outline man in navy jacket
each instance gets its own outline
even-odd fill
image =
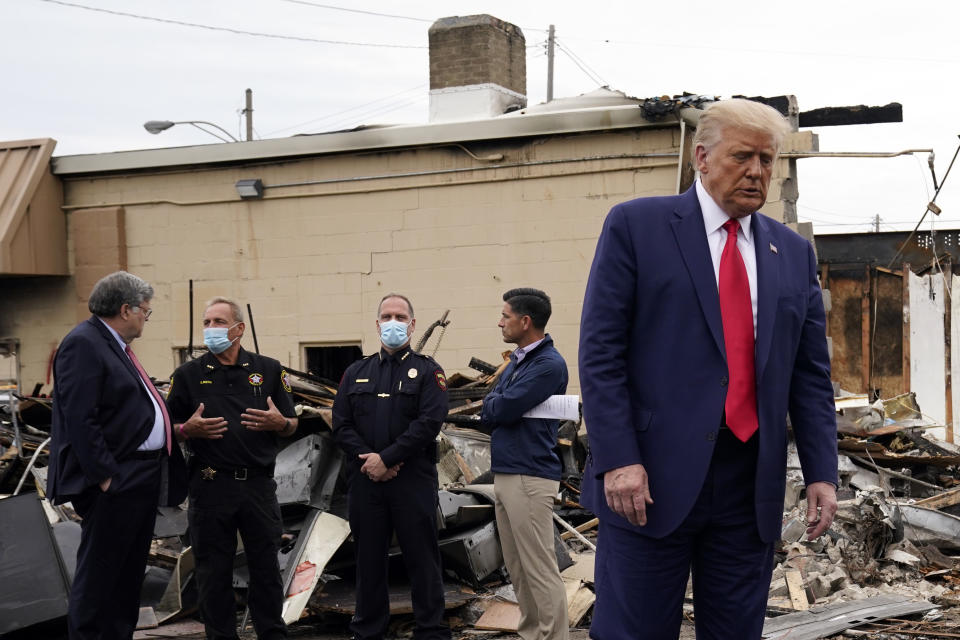
[[[806,483],[808,536],[815,539],[829,527],[836,510],[837,455],[836,426],[822,300],[811,243],[756,211],[763,206],[779,147],[789,125],[773,108],[743,99],[715,102],[701,115],[694,143],[699,178],[693,188],[678,196],[638,199],[615,206],[607,217],[597,247],[584,301],[579,352],[579,371],[591,451],[584,473],[582,502],[600,517],[595,582],[597,599],[590,636],[595,640],[627,639],[664,640],[677,638],[687,578],[692,567],[697,638],[748,640],[760,639],[771,572],[774,541],[779,538],[784,494],[788,411]]]
[[[558,420],[552,419],[526,418],[524,414],[551,396],[565,394],[568,378],[566,362],[554,347],[552,338],[543,332],[551,313],[550,298],[541,290],[518,287],[505,293],[500,326],[504,342],[518,345],[493,390],[484,398],[482,416],[484,426],[492,429],[491,452],[496,500],[496,518],[505,562],[518,599],[521,615],[518,632],[523,640],[562,640],[568,637],[568,618],[564,585],[560,577],[554,549],[553,501],[558,492],[562,466],[556,451]]]
[[[140,336],[151,313],[152,287],[137,276],[121,271],[106,276],[94,286],[87,305],[93,315],[73,329],[60,343],[54,362],[55,383],[47,491],[48,497],[57,504],[70,501],[83,520],[76,572],[70,595],[68,619],[69,639],[131,639],[138,617],[140,591],[159,504],[178,505],[186,496],[186,473],[181,450],[170,434],[170,422],[162,399],[139,365],[129,345]]]

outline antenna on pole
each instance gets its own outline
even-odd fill
[[[246,130],[246,141],[253,141],[253,122],[252,89],[248,88],[245,91],[245,107],[243,111],[245,116]]]
[[[547,51],[548,63],[547,92],[546,99],[548,103],[553,100],[554,59],[555,39],[555,26],[551,24],[548,31],[548,42]]]

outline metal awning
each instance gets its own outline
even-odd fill
[[[8,142],[0,142],[0,276],[13,275],[68,275],[66,228],[66,219],[61,209],[63,198],[61,182],[50,171],[50,161],[56,142],[49,138]]]

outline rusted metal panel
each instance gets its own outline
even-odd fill
[[[862,313],[861,302],[865,293],[862,272],[856,276],[841,275],[831,272],[829,283],[832,300],[832,305],[827,332],[831,336],[833,344],[832,377],[845,390],[857,393],[866,393],[862,375],[863,347],[861,333]]]
[[[902,384],[901,393],[909,393],[911,382],[910,375],[910,329],[909,304],[910,300],[909,291],[909,278],[904,276],[902,290],[902,312],[903,316],[902,333]],[[905,262],[903,265],[903,274],[906,276],[910,271],[909,263]]]
[[[871,385],[879,397],[888,398],[907,391],[904,386],[902,353],[903,347],[903,309],[902,300],[903,278],[898,274],[874,268],[873,273],[875,303],[873,307],[874,316],[872,320],[871,357],[872,362],[871,377]]]
[[[860,324],[861,330],[861,388],[865,390],[869,393],[871,380],[871,303],[874,295],[868,296],[865,295],[861,297],[861,320]],[[869,266],[864,267],[864,280],[863,291],[873,293],[871,285],[871,275]]]

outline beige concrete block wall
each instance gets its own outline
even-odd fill
[[[2,281],[3,303],[0,307],[0,336],[19,338],[21,345],[21,382],[24,392],[30,392],[36,383],[44,383],[43,392],[49,394],[48,373],[54,352],[60,341],[76,324],[90,315],[87,306],[88,295],[97,280],[109,273],[126,267],[127,244],[125,238],[124,210],[116,207],[83,210],[67,218],[67,246],[71,277],[8,278]]]
[[[502,168],[489,169],[452,146],[318,157],[263,165],[160,173],[86,177],[64,182],[65,203],[74,208],[68,216],[71,277],[4,280],[4,305],[0,305],[0,335],[18,337],[24,342],[23,377],[25,383],[44,380],[50,351],[76,322],[87,315],[85,299],[95,280],[123,266],[155,286],[154,313],[134,347],[151,376],[163,378],[175,368],[173,349],[188,344],[189,280],[194,280],[194,344],[201,343],[200,319],[205,299],[222,294],[252,305],[261,351],[302,369],[301,344],[360,344],[366,354],[378,349],[374,311],[381,296],[392,289],[409,295],[415,304],[420,332],[449,308],[451,322],[436,357],[449,372],[465,371],[471,356],[497,363],[504,346],[497,328],[503,291],[520,285],[544,288],[554,300],[554,314],[548,328],[571,369],[571,390],[577,391],[576,360],[582,295],[601,225],[611,205],[636,197],[673,193],[677,175],[677,129],[648,129],[466,144],[478,153],[503,153]],[[765,212],[781,220],[785,188],[779,181],[793,178],[796,169],[781,161]],[[237,179],[260,177],[268,187],[264,200],[240,202],[233,187]],[[272,184],[368,177],[326,184],[268,188]],[[453,168],[474,168],[461,173],[429,173]],[[810,147],[815,141],[798,139],[793,147]],[[422,174],[393,178],[389,174],[418,172]]]
[[[578,390],[575,364],[582,296],[600,225],[611,205],[637,196],[670,194],[676,182],[676,131],[667,128],[483,143],[483,153],[504,153],[502,164],[522,165],[490,170],[454,147],[430,148],[314,158],[259,166],[149,175],[103,176],[66,181],[65,194],[68,206],[108,202],[123,209],[127,269],[147,279],[155,288],[154,312],[135,348],[151,376],[166,377],[174,367],[173,349],[188,344],[189,280],[194,280],[194,344],[201,343],[200,320],[205,299],[222,294],[252,305],[261,351],[295,368],[302,368],[301,344],[360,344],[366,354],[378,349],[374,315],[378,301],[388,290],[406,293],[415,304],[419,333],[449,308],[451,323],[436,357],[449,372],[465,371],[471,356],[497,362],[504,348],[497,325],[505,289],[529,285],[546,290],[554,300],[554,315],[548,327],[571,368],[572,390]],[[264,200],[238,201],[233,185],[238,179],[256,177],[268,186]],[[369,180],[270,189],[271,184],[359,177]],[[457,174],[429,172],[451,168],[477,168]],[[80,244],[96,242],[90,234],[76,237]],[[390,173],[424,174],[390,179]],[[90,215],[83,210],[72,213],[70,218]],[[254,348],[249,333],[243,345]]]
[[[51,388],[47,383],[47,373],[53,353],[60,340],[77,322],[75,300],[76,294],[73,279],[69,277],[21,277],[2,279],[3,302],[0,306],[0,337],[14,337],[20,340],[21,387],[24,392],[31,392],[35,383],[44,383],[43,392],[48,394]],[[5,367],[0,374],[5,377],[8,371]]]

